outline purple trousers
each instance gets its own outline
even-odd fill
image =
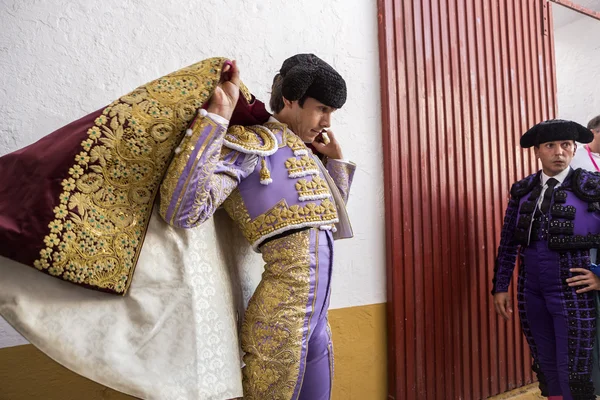
[[[275,399],[328,400],[331,396],[331,386],[333,374],[333,352],[327,314],[329,304],[333,249],[333,240],[330,232],[317,229],[309,229],[268,242],[260,248],[266,263],[261,281],[249,303],[242,327],[242,348],[245,353],[243,373],[244,399],[262,400]]]
[[[592,292],[581,294],[576,293],[577,288],[570,288],[564,280],[574,275],[568,269],[575,267],[589,268],[590,266],[574,265],[575,261],[581,264],[585,257],[573,257],[567,252],[561,254],[548,249],[546,240],[539,240],[522,250],[524,265],[519,276],[518,301],[519,313],[523,330],[535,361],[539,366],[542,375],[538,378],[547,385],[548,396],[563,396],[564,400],[581,400],[594,399],[591,377],[592,363],[592,354],[595,332],[595,306]]]

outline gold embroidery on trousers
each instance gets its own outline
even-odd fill
[[[264,245],[262,249],[263,257],[266,263],[262,279],[249,303],[242,327],[242,348],[245,353],[244,358],[245,366],[243,370],[244,400],[258,400],[271,399],[276,400],[291,399],[298,381],[302,351],[303,331],[307,300],[310,292],[310,231],[303,231],[275,240]]]

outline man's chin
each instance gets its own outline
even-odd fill
[[[311,136],[306,136],[302,138],[300,139],[302,139],[304,143],[311,144],[316,140],[317,135],[309,135]]]
[[[567,164],[553,164],[549,170],[555,175],[556,175],[562,172],[566,169],[567,169],[569,165]]]

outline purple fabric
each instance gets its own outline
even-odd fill
[[[519,200],[511,198],[509,202],[505,215],[503,227],[501,233],[501,238],[494,269],[494,273],[492,294],[499,292],[508,292],[509,287],[515,264],[518,250],[518,245],[514,237],[514,233],[516,226],[519,204]]]
[[[216,127],[209,123],[204,122],[204,126],[196,142],[192,144],[194,148],[182,173],[177,182],[177,186],[169,203],[169,207],[167,211],[166,220],[171,221],[175,212],[179,213],[180,209],[184,212],[191,210],[190,200],[193,203],[195,191],[200,177],[197,171],[200,171],[199,167],[209,162],[215,167],[221,150],[221,146],[216,147],[216,151],[210,152],[206,151],[211,148],[212,142],[217,141],[222,143],[226,128],[218,124]],[[182,191],[183,193],[179,210],[175,210],[179,198]],[[211,143],[204,147],[202,146],[212,133]],[[195,124],[203,124],[202,118],[194,120]],[[203,152],[197,160],[198,153],[203,147]],[[174,219],[181,220],[181,216],[177,215]],[[177,226],[184,226],[179,224]]]
[[[495,271],[493,292],[507,292],[520,243],[521,263],[518,287],[518,307],[523,331],[530,346],[535,365],[539,367],[540,388],[544,384],[547,394],[553,396],[564,396],[565,400],[594,400],[594,386],[591,379],[592,365],[592,353],[596,332],[596,312],[593,292],[579,294],[565,282],[572,276],[571,268],[590,268],[589,248],[594,243],[586,235],[600,233],[600,220],[593,207],[573,193],[573,174],[569,174],[559,189],[554,190],[551,203],[551,211],[545,215],[535,216],[535,206],[541,192],[538,179],[532,176],[514,185],[505,218]],[[532,237],[528,239],[532,222],[531,217],[535,217],[535,224],[540,226],[530,231]]]
[[[302,345],[300,361],[300,368],[298,378],[293,395],[293,399],[297,399],[302,385],[306,368],[306,359],[308,351],[308,345],[310,337],[314,328],[315,322],[313,319],[318,320],[320,314],[319,310],[319,305],[323,304],[323,296],[322,292],[323,282],[323,275],[327,268],[321,268],[321,262],[329,259],[321,260],[320,252],[316,242],[322,235],[316,235],[315,230],[311,230],[310,245],[310,287],[306,305],[305,315],[303,329]]]
[[[546,242],[538,239],[523,251],[523,267],[519,279],[519,290],[518,307],[523,330],[531,349],[534,359],[539,365],[548,389],[548,394],[552,396],[564,396],[565,400],[581,400],[594,399],[591,377],[592,361],[592,351],[595,335],[595,306],[592,291],[578,296],[574,289],[569,287],[564,280],[573,275],[568,270],[573,267],[589,267],[589,259],[582,251],[574,256],[570,253],[561,255],[554,251],[549,250]]]
[[[282,147],[274,154],[266,158],[267,163],[272,179],[275,184],[264,185],[260,183],[260,175],[261,163],[258,163],[253,173],[239,185],[239,190],[249,213],[250,218],[254,219],[260,215],[265,213],[282,199],[285,199],[288,205],[305,205],[305,202],[300,202],[298,198],[298,192],[295,186],[299,179],[310,179],[310,177],[306,177],[295,179],[289,178],[287,169],[284,163],[290,158],[295,158],[292,150],[288,147]]]
[[[576,208],[574,223],[574,235],[586,235],[590,233],[595,234],[600,232],[600,214],[593,212],[588,212],[588,202],[581,199],[576,196],[571,186],[574,182],[572,181],[573,173],[570,173],[562,185],[555,189],[552,196],[551,205],[555,205],[556,193],[562,190],[567,191],[566,203],[560,203],[564,206],[572,206]],[[525,202],[529,201],[529,195],[524,195],[519,201],[519,208],[521,208]]]
[[[574,222],[575,226],[574,235],[580,235],[595,234],[600,231],[600,214],[587,212],[588,204],[576,197],[573,193],[569,193],[567,199],[566,205],[572,205],[576,207],[578,211],[576,212]]]
[[[327,159],[325,166],[331,177],[335,183],[343,199],[344,203],[348,203],[350,188],[351,188],[356,169],[356,166],[353,164],[334,159]]]
[[[330,398],[332,379],[331,373],[332,367],[331,341],[328,331],[328,312],[333,253],[332,249],[333,239],[330,231],[320,231],[316,229],[311,229],[311,288],[307,303],[305,325],[299,378],[294,393],[293,399],[306,400],[326,400]],[[318,236],[318,248],[316,245]],[[318,264],[316,257],[318,253]],[[314,297],[316,290],[316,300]]]
[[[178,180],[175,192],[169,202],[169,206],[165,220],[169,221],[173,220],[173,226],[188,228],[198,225],[211,217],[216,210],[234,188],[248,173],[242,170],[241,165],[245,159],[244,155],[235,158],[235,162],[230,162],[236,153],[230,153],[228,157],[220,160],[223,138],[226,127],[217,124],[216,128],[211,125],[204,127],[199,137],[193,145],[194,149],[184,170]],[[214,184],[219,175],[226,176],[231,180],[235,180],[235,184],[223,182],[219,185]],[[207,145],[197,159],[200,150],[214,128],[216,130]],[[200,207],[193,207],[198,197],[206,197]],[[179,196],[183,192],[179,208],[175,209]],[[208,196],[203,195],[208,192]]]
[[[492,293],[501,292],[508,292],[508,289],[514,268],[518,249],[518,244],[514,236],[518,221],[518,217],[521,209],[526,202],[536,201],[535,198],[530,200],[530,193],[517,200],[511,197],[505,215],[504,223],[501,234],[501,239],[496,260],[495,267]],[[566,202],[561,204],[564,206],[573,206],[576,210],[574,221],[574,230],[573,235],[579,235],[584,236],[590,234],[595,234],[600,233],[600,216],[597,212],[588,212],[588,203],[580,199],[573,193],[571,187],[573,174],[570,174],[560,187],[554,190],[551,205],[555,204],[555,196],[557,192],[564,189],[567,193]]]
[[[291,148],[286,146],[278,149],[276,153],[266,158],[267,165],[270,171],[271,177],[275,184],[264,185],[260,183],[260,177],[261,163],[258,163],[253,173],[246,179],[242,181],[238,188],[249,213],[250,218],[253,219],[267,212],[277,203],[283,199],[290,206],[297,205],[304,206],[308,203],[305,201],[300,201],[296,185],[298,181],[303,179],[309,181],[313,179],[312,175],[296,178],[290,178],[288,170],[285,166],[285,162],[291,158],[296,159]],[[314,202],[318,203],[322,200],[315,200]],[[280,135],[277,135],[279,140]]]

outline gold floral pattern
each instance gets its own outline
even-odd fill
[[[302,226],[324,225],[338,222],[338,217],[335,204],[329,199],[325,199],[318,204],[314,202],[309,202],[304,205],[295,205],[289,206],[285,200],[281,200],[272,208],[254,219],[251,219],[238,189],[235,189],[223,204],[225,209],[233,220],[237,222],[244,235],[252,245],[256,246],[262,239],[282,229],[286,228],[293,229],[293,227]]]
[[[311,152],[309,150],[303,141],[284,124],[274,124],[278,126],[280,130],[282,125],[283,125],[283,134],[282,135],[284,139],[283,141],[286,146],[290,147],[296,156],[302,156],[307,155]]]
[[[180,151],[173,159],[168,168],[161,186],[161,198],[160,211],[163,218],[168,218],[167,213],[168,208],[175,195],[177,186],[182,175],[195,149],[197,150],[196,155],[192,161],[191,170],[201,169],[206,170],[213,168],[218,159],[219,153],[214,147],[219,146],[222,142],[218,139],[225,129],[219,127],[219,125],[210,118],[204,117],[199,117],[192,125],[192,135],[184,137],[179,147]],[[168,221],[172,225],[182,203],[184,193],[189,183],[189,177],[185,182],[184,187],[177,196],[175,210]],[[198,144],[198,139],[207,130],[206,140]],[[206,151],[210,155],[201,162],[199,161],[204,155]],[[203,179],[208,181],[210,174],[202,174]],[[205,182],[199,182],[201,188]],[[195,226],[195,224],[189,226]]]
[[[243,127],[245,126],[234,125],[236,126],[229,127],[225,136],[224,146],[234,149],[247,154],[256,154],[265,156],[273,154],[277,150],[278,146],[277,140],[273,133],[265,127],[259,125]]]
[[[354,173],[356,169],[356,165],[351,162],[347,162],[334,159],[328,159],[326,162],[326,168],[336,185],[345,203],[347,203],[349,196],[350,188],[352,184]]]
[[[249,303],[242,327],[242,348],[245,353],[244,358],[245,366],[243,370],[244,398],[248,400],[279,399],[292,399],[300,371],[304,320],[306,315],[306,305],[310,289],[310,231],[302,231],[268,243],[263,246],[262,251],[266,264],[262,279]]]
[[[286,159],[285,166],[287,169],[290,178],[294,178],[301,177],[309,175],[318,175],[319,169],[316,163],[312,157],[308,155],[304,155],[299,158],[294,157],[287,160]]]
[[[316,176],[311,179],[313,180],[300,179],[295,185],[299,195],[299,199],[302,201],[309,200],[313,200],[327,198],[331,198],[331,193],[329,187],[327,183],[324,179],[319,176]]]
[[[187,126],[196,114],[196,110],[205,103],[218,83],[224,58],[213,58],[192,65],[142,86],[110,104],[87,130],[87,136],[61,184],[64,191],[59,195],[59,205],[54,208],[55,219],[48,226],[49,231],[44,239],[45,247],[33,265],[37,268],[69,281],[110,292],[124,294],[130,284],[160,181],[168,165],[175,147],[179,144]],[[249,101],[245,86],[243,91]]]
[[[301,156],[309,154],[311,152],[309,150],[302,140],[287,127],[287,125],[280,122],[268,122],[263,125],[275,133],[281,131],[282,140],[279,144],[279,148],[286,147],[290,147],[296,156]]]

